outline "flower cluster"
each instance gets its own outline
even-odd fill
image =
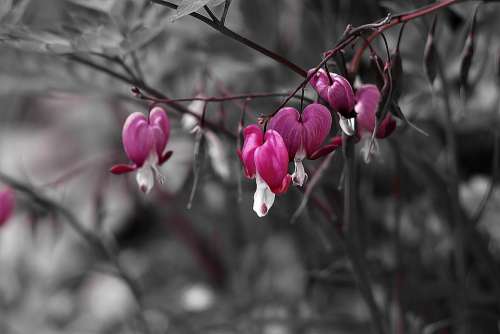
[[[340,75],[333,73],[328,73],[322,69],[316,72],[313,68],[309,73],[311,86],[315,89],[319,96],[321,102],[326,104],[313,103],[305,107],[302,113],[291,107],[282,108],[270,119],[265,134],[257,125],[249,125],[243,130],[244,142],[242,150],[238,152],[244,168],[245,176],[251,179],[255,178],[257,187],[255,192],[253,208],[259,217],[265,216],[274,202],[275,196],[287,192],[291,180],[296,186],[303,186],[307,179],[307,175],[303,163],[304,159],[316,159],[329,153],[342,145],[342,136],[335,136],[328,144],[322,145],[331,130],[332,122],[332,116],[330,109],[337,113],[339,118],[339,124],[345,134],[359,140],[364,140],[368,148],[364,155],[368,157],[376,151],[372,148],[372,134],[379,139],[387,137],[395,130],[396,122],[389,113],[381,123],[377,124],[377,112],[381,97],[380,90],[374,85],[363,85],[355,91],[347,79]],[[288,162],[294,162],[294,170],[292,174],[288,174]],[[377,148],[375,140],[373,147]]]
[[[334,136],[328,143],[324,144],[331,130],[333,117],[331,111],[337,114],[342,131],[356,140],[365,142],[362,149],[367,160],[378,148],[376,140],[390,136],[397,124],[390,113],[378,125],[377,112],[381,97],[381,93],[375,85],[365,84],[354,90],[349,81],[341,75],[320,70],[313,69],[309,71],[310,84],[318,94],[319,103],[308,104],[302,112],[292,107],[285,107],[277,111],[266,124],[264,132],[258,125],[249,125],[243,131],[244,140],[243,147],[238,152],[247,178],[256,180],[253,209],[259,217],[265,216],[274,203],[275,196],[285,193],[291,184],[302,186],[306,183],[308,176],[303,163],[305,159],[316,159],[330,153],[342,145],[342,136]],[[162,178],[158,168],[171,157],[172,151],[166,151],[170,130],[170,122],[164,109],[157,106],[152,109],[147,117],[141,113],[133,113],[127,119],[122,130],[122,139],[125,152],[132,163],[115,165],[110,169],[113,174],[120,174],[136,171],[136,179],[141,191],[148,193],[153,188],[155,176]],[[198,119],[187,114],[182,120],[183,126],[192,131],[199,131]],[[201,115],[205,107],[205,101],[195,101],[190,107],[196,115]],[[294,162],[294,171],[289,175],[289,162]],[[220,160],[220,154],[214,154],[214,160]],[[209,140],[213,133],[206,131]]]
[[[314,73],[314,68],[308,72],[311,77],[310,84],[317,91],[320,98],[327,102],[332,109],[339,115],[339,124],[343,132],[348,136],[354,136],[363,142],[362,149],[367,162],[378,149],[378,145],[376,139],[383,139],[390,135],[396,128],[396,122],[391,114],[387,114],[380,124],[377,124],[377,111],[381,98],[381,94],[379,90],[375,85],[369,84],[362,85],[354,91],[348,80],[338,74],[332,73],[327,73],[325,70],[321,69]]]

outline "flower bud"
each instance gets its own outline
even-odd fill
[[[341,114],[345,117],[349,117],[352,116],[352,112],[355,104],[355,96],[351,85],[347,79],[340,75],[333,73],[327,74],[326,70],[320,69],[314,74],[310,80],[311,85],[318,93],[323,100],[327,101],[333,109]],[[315,69],[311,69],[308,73],[312,73]]]

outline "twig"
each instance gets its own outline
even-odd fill
[[[84,65],[104,73],[112,77],[130,85],[135,86],[159,99],[168,100],[168,97],[159,91],[151,87],[144,82],[140,81],[137,81],[122,74],[114,71],[103,65],[99,64],[75,54],[68,54],[68,58],[76,62]],[[220,132],[230,138],[234,139],[235,135],[227,129],[221,127],[207,120],[205,122],[206,127],[212,130]],[[201,119],[200,116],[190,110],[181,104],[172,101],[169,105],[182,114],[189,114],[199,120]]]
[[[232,0],[226,0],[225,2],[223,12],[220,21],[221,26],[224,26],[225,24],[225,22],[229,9]]]
[[[442,95],[445,108],[445,117],[443,121],[443,125],[445,133],[447,153],[448,187],[451,205],[451,217],[454,222],[454,232],[455,248],[454,257],[459,286],[457,290],[457,325],[460,325],[458,333],[467,333],[467,323],[465,317],[465,313],[467,304],[466,285],[465,250],[464,245],[464,221],[460,204],[459,193],[459,180],[457,164],[457,149],[453,119],[453,113],[450,102],[450,96],[448,83],[444,71],[443,65],[438,51],[436,48],[436,56],[438,75],[442,84]]]
[[[169,99],[159,99],[146,96],[141,96],[140,98],[145,100],[149,100],[158,103],[163,103],[168,104],[174,102],[188,102],[195,101],[216,102],[220,102],[238,100],[247,100],[265,98],[286,97],[290,94],[287,93],[247,93],[249,94],[231,95],[224,96],[218,97],[201,97],[199,96],[187,98]],[[303,97],[303,99],[311,103],[315,101],[307,97]],[[302,99],[302,96],[296,95],[291,98]]]
[[[214,23],[220,24],[219,20],[218,19],[215,15],[210,9],[209,7],[205,5],[203,8],[204,8],[204,9],[210,17]]]
[[[408,12],[398,14],[392,16],[391,20],[387,23],[381,26],[367,38],[367,42],[357,49],[352,61],[350,71],[352,73],[356,73],[364,51],[370,42],[372,41],[384,31],[396,25],[408,22],[422,16],[429,14],[438,10],[459,3],[465,0],[444,0],[442,1],[437,1],[427,6]]]
[[[282,56],[260,45],[253,41],[248,39],[229,29],[224,26],[217,21],[213,21],[210,19],[198,13],[194,13],[189,14],[189,15],[205,23],[214,29],[231,38],[253,49],[286,66],[296,73],[303,77],[307,76],[307,72],[299,66]],[[177,9],[178,6],[168,1],[160,0],[150,0],[154,3],[174,9]]]

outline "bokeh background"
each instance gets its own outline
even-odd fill
[[[146,112],[149,104],[130,94],[131,84],[111,76],[106,70],[139,80],[172,98],[270,92],[289,93],[303,80],[285,67],[188,16],[172,21],[175,11],[143,0],[0,0],[0,171],[70,212],[81,224],[115,250],[116,260],[135,281],[141,304],[110,260],[75,232],[61,212],[32,197],[33,193],[18,190],[15,215],[0,230],[0,332],[6,334],[35,333],[369,333],[372,329],[369,309],[360,291],[344,243],[336,232],[343,216],[342,153],[334,153],[312,194],[329,208],[328,216],[311,203],[297,213],[305,194],[296,188],[279,197],[268,216],[260,220],[251,209],[255,182],[243,179],[235,140],[215,131],[195,157],[195,136],[184,127],[179,113],[166,106],[173,128],[168,146],[175,154],[161,169],[167,180],[146,197],[138,191],[133,175],[116,176],[109,173],[111,165],[127,161],[121,146],[121,129],[126,116],[135,111]],[[466,217],[476,217],[488,192],[492,193],[477,219],[465,219],[470,228],[465,231],[465,283],[459,285],[454,255],[456,250],[455,227],[448,198],[443,101],[440,82],[430,86],[423,67],[424,46],[432,15],[407,24],[401,43],[403,67],[401,110],[427,137],[399,119],[397,132],[380,144],[380,153],[367,165],[358,157],[356,208],[364,265],[374,297],[390,333],[455,333],[454,313],[458,293],[466,294],[465,320],[471,334],[499,332],[500,197],[492,164],[498,145],[499,80],[497,72],[500,4],[491,1],[479,8],[470,83],[465,93],[460,87],[460,61],[476,2],[466,2],[439,12],[436,39],[449,87],[458,150],[460,203]],[[283,55],[308,70],[319,63],[323,52],[334,47],[348,24],[359,25],[425,5],[428,1],[233,0],[226,21],[227,27]],[[208,104],[206,117],[236,135],[241,112],[246,108],[245,124],[254,123],[259,115],[274,112],[282,97]],[[372,65],[366,56],[361,65],[359,81],[375,82]],[[397,45],[398,27],[386,33],[391,50]],[[305,167],[313,173],[323,161],[308,161]],[[373,44],[384,58],[384,45],[378,41]],[[315,92],[308,86],[304,95],[315,100]],[[211,7],[220,16],[223,5]],[[348,47],[345,57],[349,60],[354,50]],[[193,201],[189,200],[197,173]],[[188,109],[204,108],[187,102]]]

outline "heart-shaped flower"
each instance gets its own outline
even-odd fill
[[[292,177],[288,173],[288,152],[285,144],[280,134],[273,130],[267,130],[264,136],[261,129],[255,125],[250,125],[243,130],[244,140],[242,150],[238,152],[244,168],[246,178],[256,178],[257,188],[254,197],[253,209],[259,217],[265,216],[273,204],[275,198],[275,194],[281,194],[287,191]]]
[[[375,130],[376,125],[377,126],[376,114],[380,102],[381,96],[379,89],[375,85],[367,84],[361,86],[356,92],[356,97],[357,101],[355,106],[357,129],[357,135],[364,143],[362,150],[365,156],[365,160],[369,161],[371,156],[378,151],[378,141],[370,139],[375,131],[375,138],[382,139],[388,137],[396,129],[396,122],[389,112]]]
[[[269,123],[268,128],[276,131],[280,134],[284,141],[288,151],[290,161],[294,161],[295,165],[295,171],[292,177],[294,184],[302,186],[307,178],[302,161],[306,158],[312,159],[317,157],[315,153],[319,150],[322,144],[329,133],[331,128],[332,120],[331,114],[327,107],[317,103],[313,103],[305,107],[301,115],[297,109],[290,107],[286,107],[279,110]]]
[[[346,118],[354,117],[353,112],[355,102],[355,98],[353,88],[347,79],[340,75],[333,73],[327,73],[324,69],[320,69],[315,73],[313,74],[309,82],[323,100],[327,101],[334,110]],[[315,69],[311,69],[307,74],[311,75]]]
[[[111,172],[115,174],[122,174],[137,170],[136,179],[141,191],[147,193],[153,188],[155,173],[162,181],[162,177],[158,170],[158,166],[160,166],[171,157],[172,151],[165,152],[169,137],[170,131],[170,123],[167,115],[163,108],[159,107],[154,107],[150,112],[148,117],[141,113],[136,112],[129,115],[124,125],[122,132],[122,138],[124,150],[128,157],[133,163],[129,165],[125,164],[116,165],[111,168]]]
[[[10,188],[6,188],[1,191],[0,192],[0,226],[4,225],[12,215],[15,205],[15,198],[14,191]]]

